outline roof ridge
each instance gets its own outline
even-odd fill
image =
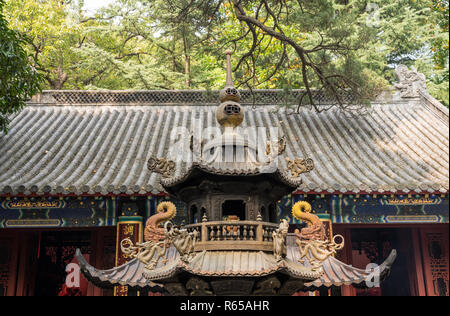
[[[200,105],[219,104],[219,90],[45,90],[34,96],[28,103],[31,105],[116,105],[160,105],[164,104],[179,105],[186,105],[191,104]],[[304,90],[296,89],[287,91],[280,89],[258,89],[256,90],[240,90],[242,104],[264,104],[268,105],[281,104],[296,104]],[[318,104],[334,104],[333,100],[323,92],[315,91],[314,96]],[[342,98],[348,102],[352,102],[354,99],[352,95],[348,94],[342,94]]]
[[[432,113],[440,119],[448,126],[449,126],[449,109],[431,95],[426,91],[420,91],[420,95],[423,102],[422,103],[426,107],[431,110]]]

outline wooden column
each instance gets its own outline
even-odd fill
[[[17,232],[12,233],[3,231],[0,231],[0,254],[4,261],[0,262],[0,274],[2,286],[2,293],[0,293],[1,296],[15,296],[16,291],[17,279],[17,273],[19,246],[19,236]]]
[[[352,245],[350,228],[346,227],[341,227],[338,225],[334,225],[335,234],[339,234],[343,236],[345,240],[345,246],[342,250],[337,253],[337,258],[343,262],[348,263],[346,264],[352,265]],[[354,287],[350,285],[341,285],[341,296],[356,296],[356,291]]]
[[[15,296],[30,296],[34,295],[35,290],[35,286],[38,252],[38,248],[39,238],[37,233],[33,232],[24,232],[19,234],[19,240],[20,246],[18,254],[19,258],[17,269],[17,284]]]
[[[128,238],[135,244],[142,241],[143,231],[143,217],[139,216],[122,216],[118,218],[117,230],[116,249],[116,266],[121,266],[131,259],[125,257],[121,250],[120,243],[123,239]],[[127,286],[117,286],[114,290],[114,296],[128,296],[129,291]]]
[[[423,263],[422,258],[422,254],[420,242],[420,228],[412,228],[411,231],[412,240],[413,248],[413,252],[415,272],[415,276],[410,278],[412,289],[412,294],[419,296],[427,296],[426,291],[424,277]]]
[[[326,237],[328,240],[332,241],[334,236],[333,231],[333,226],[330,214],[315,214],[319,217],[323,224],[325,229]],[[330,296],[331,292],[329,288],[324,288],[319,291],[317,291],[316,296]]]

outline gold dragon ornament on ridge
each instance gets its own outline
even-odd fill
[[[296,178],[300,176],[301,174],[309,172],[313,170],[314,168],[314,161],[310,158],[303,159],[297,158],[296,157],[293,161],[288,157],[285,158],[287,166],[286,170],[291,172],[292,177]]]
[[[307,223],[307,227],[300,230],[296,229],[295,234],[297,238],[295,243],[298,245],[300,253],[299,262],[303,264],[305,256],[311,265],[313,271],[320,269],[324,260],[335,254],[339,250],[343,249],[344,245],[344,238],[340,235],[335,235],[331,241],[327,238],[324,225],[317,215],[311,214],[312,208],[311,204],[305,201],[300,201],[295,203],[292,209],[292,216],[298,220],[301,220]],[[336,242],[341,239],[340,243]]]
[[[144,242],[135,244],[128,238],[122,240],[120,244],[122,251],[127,258],[136,258],[145,265],[146,270],[154,270],[161,259],[163,264],[167,263],[166,251],[173,244],[180,254],[183,261],[189,260],[193,252],[197,236],[197,232],[189,233],[184,229],[178,229],[169,221],[176,216],[176,207],[173,203],[166,201],[158,205],[156,214],[152,216],[147,220],[144,232]]]

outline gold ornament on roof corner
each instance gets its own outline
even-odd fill
[[[123,239],[120,244],[121,250],[127,258],[135,258],[144,264],[146,270],[152,270],[156,268],[161,259],[164,265],[168,260],[166,256],[167,250],[172,244],[180,254],[182,261],[187,262],[192,258],[194,251],[195,244],[197,240],[198,232],[196,231],[190,233],[185,229],[180,229],[174,226],[170,220],[176,216],[176,207],[172,202],[166,201],[158,204],[157,213],[147,220],[144,232],[144,242],[134,245],[130,238]],[[164,223],[163,227],[160,226]]]
[[[299,262],[303,264],[305,260],[303,259],[306,257],[311,265],[313,270],[317,270],[322,268],[322,264],[326,259],[335,254],[339,250],[343,249],[345,244],[343,236],[339,235],[335,235],[331,240],[327,239],[324,225],[318,216],[311,213],[312,209],[311,204],[305,201],[300,201],[295,203],[292,209],[292,214],[295,219],[303,221],[307,223],[307,227],[300,230],[295,229],[296,243],[298,245],[300,254]],[[341,242],[337,242],[340,238]]]
[[[296,178],[300,176],[301,174],[312,171],[314,168],[314,161],[310,158],[303,159],[299,158],[294,159],[296,160],[291,160],[290,158],[286,157],[285,159],[287,163],[287,168],[285,169],[291,172],[292,177]]]
[[[172,202],[166,201],[158,204],[158,206],[155,214],[148,219],[146,223],[144,233],[144,237],[145,241],[149,241],[158,242],[165,239],[166,237],[165,233],[165,229],[160,225],[163,223],[169,221],[175,217],[177,212],[176,206]]]
[[[304,228],[300,231],[296,230],[296,235],[303,240],[314,240],[312,239],[321,240],[326,240],[326,234],[324,226],[322,222],[317,215],[311,214],[312,208],[311,204],[305,201],[300,201],[295,203],[292,209],[292,214],[295,219],[303,221],[307,223],[307,227]]]
[[[164,177],[169,177],[173,175],[176,167],[175,162],[162,158],[150,157],[147,163],[147,166],[150,171],[153,172],[161,174]]]
[[[120,244],[121,250],[126,258],[136,258],[145,265],[146,269],[150,270],[154,269],[157,265],[161,258],[163,258],[163,264],[167,263],[167,259],[165,254],[168,247],[168,241],[166,240],[156,243],[152,241],[147,241],[143,243],[137,243],[134,245],[131,239],[127,238],[122,240]]]
[[[163,222],[168,222],[176,216],[176,206],[170,202],[163,202],[158,205],[156,214],[152,216],[147,220],[144,232],[144,242],[135,244],[128,238],[122,240],[120,244],[122,252],[129,258],[136,258],[145,265],[146,269],[151,270],[155,268],[160,260],[163,259],[163,263],[167,263],[166,252],[171,244],[170,238],[168,238],[166,229],[160,226]]]

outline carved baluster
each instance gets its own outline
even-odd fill
[[[249,228],[249,240],[254,240],[255,233],[254,232],[255,227],[252,225],[250,225]]]
[[[213,241],[215,240],[215,228],[216,227],[213,226],[209,227],[210,231],[210,240]]]
[[[233,225],[232,229],[233,235],[233,240],[238,240],[238,225]]]
[[[273,241],[273,237],[272,237],[273,235],[272,234],[275,230],[274,228],[270,228],[269,232],[268,233],[268,241],[271,242]]]
[[[242,239],[241,236],[241,226],[239,225],[237,225],[237,240],[241,240]]]
[[[219,225],[216,226],[217,230],[217,235],[216,240],[220,241],[221,239],[222,241],[222,235],[221,226]]]
[[[242,226],[244,227],[243,234],[243,240],[247,240],[247,232],[248,234],[247,229],[247,225]]]

